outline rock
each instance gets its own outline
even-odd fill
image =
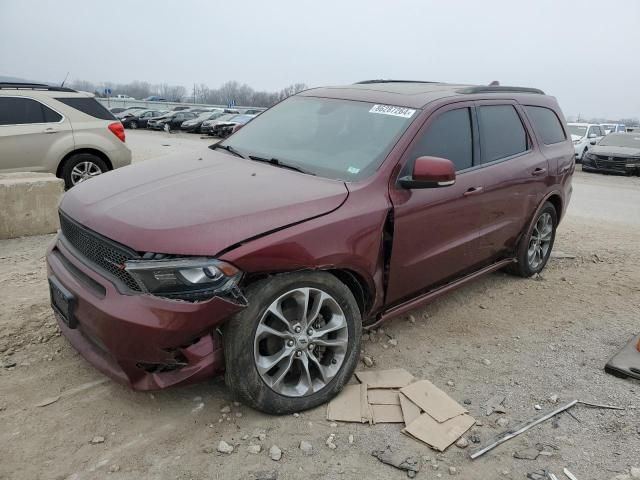
[[[488,359],[483,359],[482,362],[485,366],[489,366],[491,365],[491,361]]]
[[[245,441],[247,440],[249,436],[245,434],[245,436],[244,434],[241,438],[241,440]]]
[[[415,316],[411,314],[408,317],[408,321],[413,324],[417,323],[416,322]]]
[[[558,401],[559,400],[559,396],[555,394],[554,394],[549,397],[549,402],[556,404]]]
[[[479,435],[477,434],[472,434],[470,437],[471,442],[475,444],[477,444],[481,443],[481,439]]]
[[[374,364],[374,362],[372,358],[368,356],[364,356],[362,360],[365,366],[368,367],[372,367]]]
[[[223,407],[220,410],[221,413],[227,414],[231,412],[231,407],[227,405]]]
[[[529,448],[524,450],[516,451],[513,456],[518,459],[535,460],[540,454],[539,450],[536,448]]]
[[[388,343],[392,346],[397,346],[398,344],[398,343],[397,339],[393,338],[391,339],[389,339]]]
[[[114,464],[110,466],[109,471],[111,473],[119,472],[120,470],[120,466],[118,464]]]
[[[247,448],[247,452],[251,454],[258,454],[261,452],[262,448],[260,445],[249,445]]]
[[[278,478],[278,472],[276,471],[259,471],[261,472],[256,472],[254,475],[254,479],[257,480],[277,480]]]
[[[465,437],[461,437],[456,443],[455,445],[459,448],[463,449],[468,447],[469,443],[467,439]]]
[[[331,449],[336,449],[337,447],[334,442],[335,436],[335,434],[331,434],[327,439],[325,443]]]
[[[217,447],[217,451],[224,454],[229,454],[233,452],[234,451],[234,447],[226,442],[224,441],[220,441]]]
[[[354,436],[350,434],[348,437],[348,440],[349,444],[353,444],[354,442]]]
[[[235,407],[239,407],[241,404],[240,402],[236,401],[234,401],[233,404]]]
[[[451,380],[447,381],[446,383],[449,387],[453,387],[455,386],[455,382],[454,382]]]
[[[11,360],[7,360],[3,362],[3,367],[9,369],[7,368],[12,368],[16,366],[17,364],[15,361]]]
[[[303,454],[304,455],[309,456],[313,454],[313,447],[311,443],[304,440],[300,442],[299,447]]]
[[[506,417],[501,417],[496,420],[496,425],[502,428],[505,428],[509,423],[509,419],[505,418]]]
[[[630,474],[631,478],[636,479],[640,479],[640,467],[631,467],[630,472]]]
[[[527,478],[531,480],[546,480],[550,477],[547,476],[547,472],[544,470],[536,470],[538,471],[531,472],[527,474]]]
[[[281,459],[282,455],[282,451],[278,446],[274,445],[269,449],[270,458],[274,461],[278,461]]]
[[[466,399],[462,402],[466,405],[470,405],[472,404],[472,400],[470,399]]]
[[[298,413],[293,413],[293,415],[295,418],[299,418],[300,416],[300,414]]]
[[[448,470],[450,475],[455,475],[457,474],[457,470],[456,467],[452,466],[450,466]]]
[[[336,423],[330,423],[330,427],[333,428],[337,428],[338,426],[338,424]]]
[[[487,309],[487,307],[485,305],[481,304],[479,306],[480,309]]]
[[[537,405],[534,405],[534,409],[537,410],[541,410],[542,408],[539,404],[535,404]]]
[[[105,437],[103,436],[95,436],[91,439],[90,443],[93,444],[100,444],[105,442]]]

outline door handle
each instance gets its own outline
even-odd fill
[[[48,128],[44,130],[43,133],[48,134],[53,134],[58,133],[58,130],[52,128]]]
[[[475,195],[479,194],[483,192],[483,187],[481,186],[477,186],[479,187],[472,187],[465,191],[463,195],[466,197],[467,196]]]
[[[540,176],[546,174],[547,170],[546,168],[537,168],[530,174],[533,176]]]

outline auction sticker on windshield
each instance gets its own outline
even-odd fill
[[[370,113],[375,113],[396,116],[406,118],[411,118],[416,110],[403,107],[386,105],[380,105],[376,104],[371,108]]]

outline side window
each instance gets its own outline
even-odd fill
[[[535,106],[523,106],[535,129],[541,137],[544,144],[549,145],[562,142],[566,139],[566,137],[560,121],[554,111],[548,108]]]
[[[491,105],[489,106],[481,106],[477,109],[478,117],[482,163],[488,163],[518,154],[528,150],[527,134],[515,109],[512,105]]]
[[[62,97],[60,98],[56,98],[56,100],[84,113],[95,118],[106,120],[116,120],[113,114],[108,110],[94,98],[90,97]]]
[[[6,97],[4,98],[0,97],[0,125],[34,124],[38,123],[59,122],[62,118],[59,114],[37,101],[28,98]]]
[[[602,136],[603,134],[603,133],[600,128],[601,127],[598,126],[594,127],[594,132],[595,132],[597,136]]]
[[[472,167],[473,161],[473,146],[470,113],[468,108],[446,111],[435,118],[413,149],[410,156],[412,160],[421,156],[434,156],[449,159],[455,164],[457,171]]]

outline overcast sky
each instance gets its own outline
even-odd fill
[[[640,116],[640,1],[499,0],[439,1],[415,0],[200,0],[108,1],[66,0],[0,0],[0,74],[60,82],[69,70],[71,79],[123,82],[143,80],[153,83],[177,83],[188,87],[201,82],[215,88],[227,80],[236,80],[258,89],[276,90],[292,83],[303,82],[310,86],[343,84],[371,78],[415,79],[485,84],[498,79],[503,85],[536,86],[557,97],[566,115],[623,117]]]

